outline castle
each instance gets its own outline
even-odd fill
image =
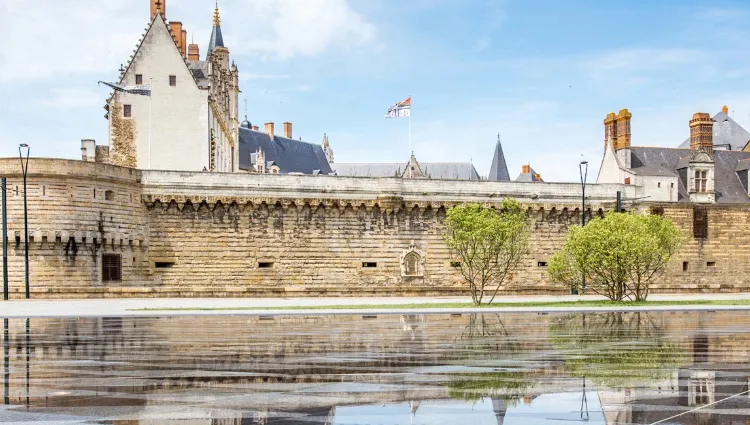
[[[584,208],[580,184],[548,182],[527,163],[512,182],[498,136],[488,177],[483,179],[470,163],[420,163],[413,154],[406,163],[337,163],[326,135],[319,145],[292,139],[292,123],[284,123],[282,137],[271,122],[261,131],[246,119],[238,121],[239,70],[224,43],[217,7],[209,48],[203,60],[180,22],[167,22],[165,0],[150,0],[152,18],[132,58],[123,69],[107,104],[110,130],[110,145],[97,146],[94,141],[82,141],[82,161],[31,158],[28,170],[29,242],[32,297],[64,298],[79,297],[338,295],[457,294],[466,289],[443,238],[445,212],[453,206],[470,201],[494,207],[505,197],[515,197],[525,204],[533,224],[529,250],[500,293],[567,293],[570,289],[547,281],[547,260],[562,246],[569,226],[616,209],[617,198],[623,199],[625,209],[668,216],[691,238],[653,288],[658,292],[733,292],[750,290],[750,191],[750,135],[723,111],[712,117],[697,112],[686,129],[691,137],[678,149],[633,146],[629,110],[605,117],[604,153],[597,184],[587,186]],[[21,295],[24,269],[23,182],[17,158],[0,159],[0,173],[8,178],[9,270],[12,297]]]

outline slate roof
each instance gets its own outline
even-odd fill
[[[499,133],[498,138],[493,156],[492,162],[488,178],[491,181],[508,181],[510,180],[506,162],[503,151],[501,143]]]
[[[199,87],[203,89],[209,88],[210,84],[208,77],[209,72],[208,69],[208,62],[199,60],[195,61],[189,59],[187,62],[189,70],[190,70]]]
[[[367,177],[401,177],[407,169],[408,162],[403,163],[335,163],[330,165],[338,176]],[[471,163],[457,162],[437,162],[431,163],[419,162],[419,166],[422,172],[427,178],[447,180],[481,180],[479,175]]]
[[[209,56],[217,47],[224,47],[223,37],[222,34],[221,27],[217,22],[213,27],[211,36],[206,55],[207,60]]]
[[[529,166],[529,173],[520,173],[518,177],[514,181],[521,182],[544,182],[543,179],[539,178],[536,177],[537,174],[535,170]]]
[[[272,162],[279,167],[281,174],[295,173],[314,174],[331,174],[332,172],[321,146],[298,140],[290,139],[275,135],[273,139],[266,133],[243,127],[239,127],[239,148],[240,170],[252,170],[251,155],[256,153],[261,148],[267,162]]]
[[[730,149],[734,151],[739,151],[743,150],[750,140],[750,133],[741,126],[724,112],[719,112],[712,118],[716,121],[713,125],[713,142],[716,150],[723,149]],[[690,148],[690,137],[679,146],[679,148]]]
[[[717,203],[749,203],[750,199],[736,171],[745,164],[750,162],[750,152],[746,152],[722,150],[714,150],[714,187]],[[647,147],[631,147],[631,172],[638,175],[679,177],[677,170],[687,165],[690,159],[695,154],[695,150],[675,148]],[[689,198],[685,182],[678,178],[678,201],[688,202]]]

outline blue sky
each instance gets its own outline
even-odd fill
[[[595,177],[603,146],[603,119],[607,112],[630,108],[634,145],[676,146],[689,135],[687,122],[695,111],[717,113],[725,103],[740,125],[750,129],[750,26],[750,2],[670,0],[615,2],[586,1],[372,0],[221,0],[222,26],[227,46],[240,69],[242,96],[247,98],[249,120],[254,123],[293,121],[295,136],[317,143],[327,132],[338,162],[406,161],[408,153],[406,119],[384,120],[386,108],[409,95],[413,96],[412,125],[413,148],[420,161],[473,161],[481,175],[488,172],[497,133],[501,136],[512,179],[527,161],[548,181],[569,181],[578,179],[577,163],[583,158],[591,161],[590,179]],[[18,142],[31,144],[33,156],[80,158],[80,138],[93,138],[105,143],[107,126],[102,108],[107,91],[95,82],[115,79],[120,64],[126,61],[148,21],[148,0],[0,0],[0,35],[6,41],[0,55],[0,156],[16,155]],[[167,0],[167,19],[181,21],[203,51],[210,35],[213,0]]]

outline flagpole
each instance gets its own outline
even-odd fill
[[[411,136],[411,94],[409,97],[410,102],[409,106],[408,127],[408,133],[409,153],[409,162],[411,162],[411,155],[413,154]],[[410,178],[413,178],[413,173],[412,168],[413,167],[409,166],[409,172]]]

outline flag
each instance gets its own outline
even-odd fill
[[[411,97],[408,98],[390,107],[386,113],[385,118],[410,117],[411,101]]]
[[[100,81],[98,83],[104,84],[110,87],[116,91],[145,96],[151,96],[151,85],[141,85],[125,86],[121,86],[117,84]]]

